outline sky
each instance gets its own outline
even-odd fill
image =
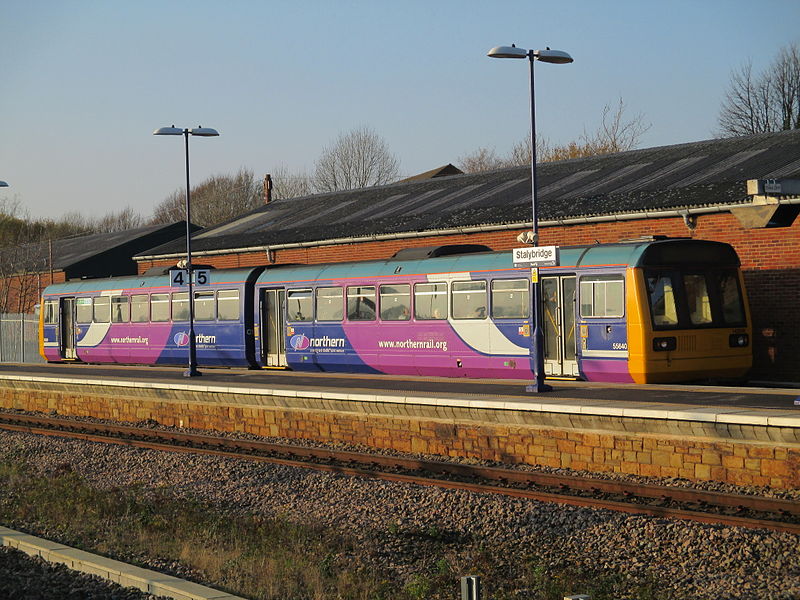
[[[719,107],[732,72],[751,60],[756,72],[768,67],[781,47],[800,40],[800,3],[796,0],[546,1],[398,0],[209,1],[201,0],[4,0],[0,5],[0,178],[11,186],[0,190],[0,201],[15,202],[31,217],[57,218],[73,211],[95,218],[130,207],[144,216],[185,181],[183,138],[151,135],[161,126],[216,128],[221,137],[190,139],[191,184],[216,174],[232,174],[246,166],[259,178],[281,166],[293,171],[312,171],[321,150],[340,134],[365,125],[376,130],[400,161],[402,174],[411,175],[453,162],[482,146],[505,154],[530,131],[528,61],[489,59],[485,53],[498,44],[569,51],[575,62],[567,65],[536,64],[536,134],[555,144],[568,142],[599,127],[603,107],[623,99],[629,118],[641,113],[651,128],[641,137],[640,148],[713,138]]]

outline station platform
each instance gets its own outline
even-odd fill
[[[525,392],[526,382],[300,373],[270,370],[202,369],[202,377],[186,379],[181,368],[69,364],[5,365],[0,365],[0,406],[130,421],[151,419],[166,425],[360,444],[378,448],[590,470],[615,471],[663,477],[683,477],[782,487],[800,485],[800,389],[673,385],[602,384],[552,380],[553,391],[541,394]]]

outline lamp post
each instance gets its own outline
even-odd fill
[[[499,46],[491,49],[487,55],[493,58],[529,59],[530,71],[530,105],[531,170],[532,244],[538,246],[537,193],[535,114],[534,72],[534,61],[562,64],[574,62],[572,58],[567,52],[547,49],[543,50],[529,50],[517,47],[513,46]],[[549,392],[552,388],[544,382],[544,341],[542,327],[541,302],[541,286],[538,275],[532,285],[534,320],[534,331],[533,335],[535,367],[535,380],[534,385],[526,387],[529,392]]]
[[[199,127],[191,129],[180,129],[173,125],[169,127],[163,127],[154,131],[152,135],[183,135],[185,139],[186,193],[185,211],[186,217],[186,260],[189,312],[189,355],[188,368],[184,373],[184,377],[192,377],[202,375],[197,369],[196,350],[196,338],[194,328],[194,310],[192,261],[191,252],[191,228],[189,158],[189,136],[212,137],[220,135],[215,129]]]

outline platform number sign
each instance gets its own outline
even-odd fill
[[[188,285],[188,271],[185,269],[172,269],[170,272],[170,281],[171,287],[180,287]],[[198,285],[207,285],[210,281],[210,269],[193,269],[194,279],[193,284]]]

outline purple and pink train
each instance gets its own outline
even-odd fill
[[[752,361],[750,316],[737,255],[727,243],[683,239],[651,239],[638,241],[560,248],[560,265],[539,270],[542,306],[532,307],[532,270],[512,267],[511,252],[492,252],[480,247],[449,246],[403,250],[389,260],[296,266],[273,266],[210,271],[210,281],[194,285],[195,338],[198,365],[475,378],[531,379],[533,375],[532,311],[541,309],[547,377],[638,383],[745,377]],[[47,287],[42,296],[40,350],[46,361],[100,363],[185,365],[187,361],[189,299],[185,288],[171,287],[167,270],[162,274],[65,282]]]

